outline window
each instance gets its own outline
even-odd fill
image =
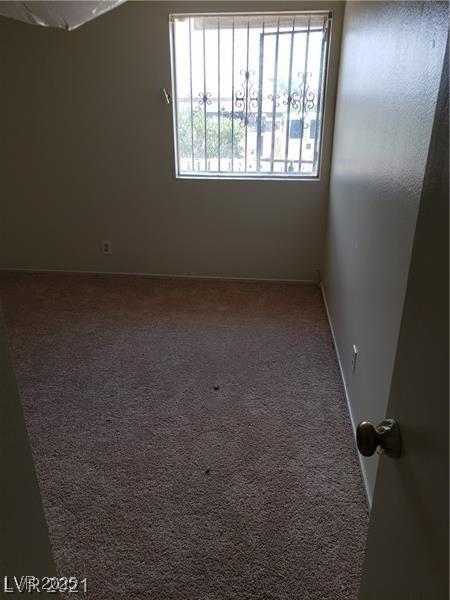
[[[182,177],[309,178],[318,176],[320,156],[330,13],[317,11],[313,13],[172,15],[171,22],[175,136],[177,175]]]

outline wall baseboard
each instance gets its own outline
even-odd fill
[[[51,269],[16,268],[0,267],[0,272],[34,273],[51,274],[95,275],[106,276],[114,276],[137,277],[161,279],[177,279],[200,280],[245,282],[264,283],[289,283],[296,284],[317,285],[320,283],[316,280],[301,279],[266,278],[248,277],[215,276],[203,275],[192,275],[172,274],[156,273],[134,272],[102,271],[79,270]]]
[[[342,381],[347,404],[352,428],[354,436],[356,435],[356,428],[357,424],[354,417],[351,404],[346,381],[338,346],[333,326],[329,309],[323,284],[321,281],[318,287],[320,287],[330,329],[332,336]],[[361,471],[368,503],[370,510],[372,506],[372,493],[370,489],[364,463],[360,454],[357,449],[355,443],[355,451],[357,456]]]

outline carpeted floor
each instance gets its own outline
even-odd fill
[[[9,329],[11,347],[59,573],[87,577],[90,600],[148,600],[356,600],[368,520],[367,507],[355,453],[347,409],[323,304],[318,287],[302,285],[161,280],[127,277],[26,274],[1,274],[0,295]]]

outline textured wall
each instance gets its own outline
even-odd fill
[[[447,48],[417,222],[389,402],[389,410],[399,419],[403,448],[401,461],[382,460],[378,474],[368,536],[359,600],[396,600],[402,598],[444,600],[449,599],[449,379],[448,374],[449,354],[449,67]]]
[[[448,21],[446,4],[433,2],[350,2],[346,5],[330,189],[330,202],[324,272],[324,287],[346,384],[354,423],[366,419],[377,422],[385,416],[413,241],[443,61]],[[373,457],[362,462],[370,495],[374,487],[377,459]],[[352,343],[360,349],[356,371],[352,375],[351,358]]]
[[[325,230],[335,91],[338,65],[343,4],[339,2],[242,2],[236,3],[210,2],[130,2],[70,33],[22,24],[0,17],[0,79],[2,83],[0,129],[1,192],[4,200],[0,216],[0,267],[109,271],[300,279],[316,279],[320,264]],[[171,109],[162,101],[161,86],[170,87],[170,70],[168,12],[231,10],[281,10],[333,8],[335,13],[331,53],[329,92],[326,114],[322,180],[318,182],[218,181],[175,180],[174,174],[172,119]],[[100,253],[103,239],[112,240],[113,256]]]

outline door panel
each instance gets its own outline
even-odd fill
[[[402,454],[399,460],[381,457],[376,484],[359,600],[444,600],[448,599],[449,586],[448,523],[449,452],[448,363],[448,268],[449,175],[448,162],[448,43],[419,211],[387,415],[398,420],[402,437]]]
[[[10,358],[3,316],[0,308],[0,597],[5,593],[5,586],[11,589],[12,580],[15,575],[20,581],[21,576],[34,576],[40,579],[44,576],[54,576],[55,568],[47,528],[24,419]],[[7,591],[7,598],[15,594]],[[8,576],[8,583],[3,579]],[[55,599],[60,594],[54,594]]]

